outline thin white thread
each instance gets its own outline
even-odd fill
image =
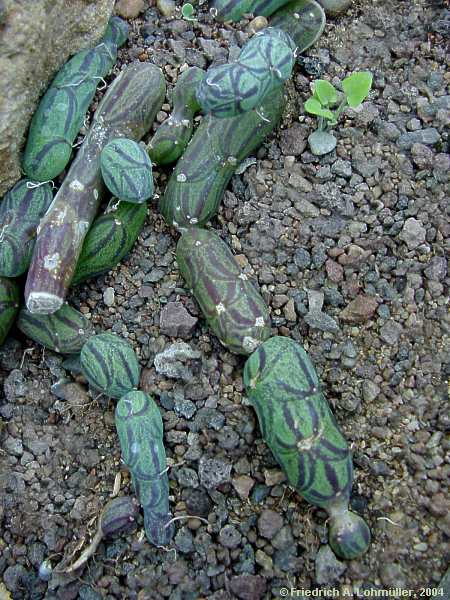
[[[43,182],[33,183],[32,181],[28,181],[25,186],[29,189],[35,189],[40,187],[48,183],[50,183],[51,184],[53,189],[57,188],[53,180],[48,180]]]

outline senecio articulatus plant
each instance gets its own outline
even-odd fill
[[[243,47],[236,62],[210,68],[199,85],[197,91],[197,99],[204,113],[223,118],[232,117],[250,110],[259,106],[270,92],[279,88],[290,77],[295,61],[295,45],[290,36],[280,29],[268,28],[255,34]]]
[[[0,346],[2,345],[8,333],[14,322],[19,309],[20,293],[18,283],[13,279],[9,279],[5,277],[0,277]]]
[[[158,111],[162,105],[165,93],[165,83],[161,69],[149,63],[133,63],[124,69],[114,81],[98,107],[91,127],[64,181],[48,211],[39,224],[37,238],[25,288],[25,301],[30,312],[50,314],[57,311],[64,301],[80,255],[84,239],[95,217],[105,192],[100,169],[100,153],[110,140],[121,137],[139,140],[150,128]]]
[[[172,113],[158,128],[147,147],[150,158],[158,165],[163,165],[175,162],[184,152],[192,136],[194,115],[200,110],[196,95],[198,86],[203,79],[205,74],[203,70],[197,67],[190,67],[180,75],[175,85],[172,98],[173,108]]]
[[[261,15],[268,17],[275,14],[289,5],[290,11],[294,2],[286,0],[214,0],[211,4],[211,12],[216,19],[224,21],[238,21],[245,14]],[[351,4],[352,0],[320,0],[320,3],[328,14],[334,15],[344,10]],[[312,4],[312,0],[296,0],[295,4],[300,8]]]
[[[167,473],[166,455],[163,440],[163,424],[160,412],[153,399],[142,391],[134,391],[127,394],[120,399],[116,407],[115,416],[116,425],[122,452],[122,457],[130,472],[134,489],[144,512],[144,523],[147,539],[156,546],[166,546],[173,537],[174,531],[169,508],[169,487]]]
[[[130,344],[124,339],[117,335],[110,333],[103,333],[91,337],[83,346],[81,350],[80,360],[82,372],[92,387],[113,398],[119,399],[125,394],[137,388],[139,382],[141,369],[134,351]]]
[[[166,165],[180,158],[159,205],[166,221],[181,232],[176,255],[180,272],[197,300],[212,331],[229,351],[248,356],[244,371],[244,385],[257,414],[263,436],[292,486],[309,502],[326,510],[329,515],[329,543],[337,555],[348,560],[362,556],[370,542],[370,532],[363,519],[348,509],[353,475],[351,453],[323,394],[313,365],[302,347],[288,338],[272,336],[269,310],[258,291],[237,264],[231,251],[216,233],[202,228],[215,215],[227,184],[239,165],[278,124],[284,105],[283,83],[290,76],[295,60],[295,47],[299,52],[310,46],[322,32],[326,16],[316,0],[293,0],[288,3],[272,0],[216,0],[214,4],[219,17],[236,19],[244,12],[273,15],[271,27],[253,37],[243,48],[237,62],[210,69],[207,73],[194,67],[181,74],[173,92],[173,113],[154,134],[146,150],[137,143],[150,128],[166,94],[161,70],[150,64],[130,64],[115,80],[97,108],[92,125],[55,199],[45,181],[40,188],[32,181],[19,182],[0,209],[0,227],[5,244],[0,249],[0,274],[21,275],[32,259],[25,291],[26,307],[19,313],[18,328],[32,339],[50,349],[69,355],[70,369],[83,374],[92,388],[118,400],[115,419],[124,462],[130,471],[133,487],[143,509],[145,533],[150,543],[165,548],[174,536],[173,522],[182,517],[171,518],[166,456],[163,441],[163,423],[158,407],[150,396],[138,390],[141,368],[133,348],[127,341],[112,333],[96,334],[87,318],[64,302],[69,287],[113,268],[129,250],[142,229],[153,188],[151,160]],[[100,46],[75,56],[57,76],[35,115],[25,158],[29,176],[40,181],[65,166],[100,73],[104,73],[127,36],[126,25],[119,19],[112,19]],[[138,512],[135,499],[125,497],[112,499],[104,508],[92,543],[66,571],[77,570],[94,552],[103,536],[131,530]],[[19,309],[19,289],[15,280],[0,276],[0,344],[5,337]],[[325,118],[331,116],[330,84],[319,82],[308,108]],[[72,102],[63,121],[48,113],[59,97]],[[107,187],[115,196],[102,216],[95,218]],[[194,116],[201,108],[207,113],[191,140]],[[348,0],[323,0],[322,5],[346,4]],[[49,577],[49,566],[44,562],[41,577]],[[8,223],[18,223],[16,232],[8,232]],[[358,93],[351,79],[352,97]]]
[[[70,159],[74,141],[82,126],[100,80],[107,75],[116,61],[118,47],[127,41],[128,27],[120,18],[115,18],[110,22],[103,40],[95,48],[81,51],[71,58],[58,73],[42,98],[31,123],[23,159],[23,169],[27,176],[38,181],[51,180],[63,171]]]
[[[37,185],[23,178],[5,195],[0,205],[0,276],[11,277],[17,277],[26,272],[29,266],[34,248],[37,226],[49,207],[54,197],[50,184]]]
[[[260,106],[235,117],[227,118],[218,118],[211,115],[204,117],[185,152],[178,162],[170,178],[159,207],[167,223],[182,231],[194,226],[200,227],[206,224],[216,213],[225,190],[232,176],[241,162],[251,153],[276,126],[279,121],[284,105],[283,89],[280,87],[268,95]]]
[[[352,559],[359,557],[366,551],[370,542],[370,531],[363,518],[348,510],[353,477],[353,470],[351,453],[323,394],[315,369],[303,347],[289,338],[274,336],[261,345],[247,361],[244,370],[244,383],[248,397],[256,411],[263,437],[286,475],[290,484],[310,503],[325,509],[330,514],[329,542],[336,554],[343,558]]]
[[[132,203],[141,204],[153,196],[153,185],[152,164],[145,149],[135,141],[124,138],[117,138],[108,143],[102,151],[100,157],[101,172],[105,184],[110,192],[120,200],[124,200]]]
[[[147,203],[138,204],[114,199],[108,211],[95,219],[86,236],[71,284],[71,286],[75,286],[84,281],[110,271],[128,254],[143,228],[147,212]]]
[[[81,313],[66,303],[58,311],[51,315],[39,314],[32,314],[25,307],[20,310],[17,322],[17,328],[28,337],[46,348],[62,354],[79,354],[86,341],[94,334],[94,329],[90,321]]]
[[[268,308],[254,285],[241,270],[229,248],[215,232],[196,228],[192,228],[181,236],[177,246],[177,262],[182,275],[197,301],[208,323],[223,345],[233,352],[240,354],[250,354],[258,345],[269,337],[271,332],[271,324]]]

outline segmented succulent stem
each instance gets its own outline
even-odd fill
[[[181,274],[198,302],[206,320],[223,345],[235,353],[248,355],[256,349],[258,345],[268,338],[271,332],[271,327],[268,309],[254,285],[241,270],[228,247],[217,234],[212,231],[193,228],[183,234],[177,245],[177,261]]]
[[[173,536],[174,528],[170,522],[169,495],[169,488],[166,467],[166,456],[163,441],[163,424],[159,410],[152,398],[143,392],[137,391],[125,395],[118,402],[115,415],[117,430],[122,451],[122,457],[124,462],[130,470],[135,491],[144,510],[144,524],[147,537],[149,542],[157,546],[166,546]]]
[[[354,558],[364,553],[370,542],[370,530],[359,516],[347,511],[353,480],[353,469],[351,453],[323,394],[314,368],[307,354],[301,346],[289,338],[273,337],[260,346],[247,361],[244,370],[244,382],[249,399],[256,411],[263,437],[290,482],[309,503],[325,508],[330,513],[330,543],[337,554],[344,558]]]
[[[165,85],[161,70],[150,63],[133,63],[125,68],[115,80],[99,105],[89,132],[49,210],[39,225],[36,243],[25,289],[25,298],[29,312],[52,314],[62,305],[75,270],[85,237],[96,214],[105,191],[100,172],[100,152],[111,139],[122,137],[138,140],[148,131],[164,99]]]
[[[238,114],[244,113],[260,105],[268,94],[279,87],[290,77],[295,61],[294,51],[295,45],[290,36],[280,29],[268,28],[253,36],[242,49],[236,62],[210,68],[207,72],[197,91],[197,99],[204,112],[222,118],[232,117]]]
[[[291,12],[291,17],[295,18],[294,5],[306,5],[310,3],[314,3],[314,0],[296,0],[289,2],[289,0],[214,0],[212,3],[212,13],[218,20],[227,21],[239,21],[244,14],[262,15],[268,17],[279,11]],[[320,0],[320,2],[327,13],[332,14],[336,14],[347,8],[351,3],[352,0]],[[290,8],[286,7],[291,4]]]
[[[262,143],[264,139],[277,125],[284,105],[282,88],[278,88],[268,95],[261,106],[241,115],[227,119],[208,116],[203,119],[185,152],[178,162],[171,176],[164,195],[160,201],[160,209],[167,223],[182,231],[194,226],[198,227],[206,224],[216,213],[225,190],[232,176],[241,162]]]
[[[141,204],[153,196],[153,182],[152,165],[145,149],[135,141],[123,138],[117,138],[108,143],[102,151],[100,157],[101,170],[103,179],[110,192],[119,199],[134,203]]]
[[[33,314],[28,311],[25,307],[21,309],[18,317],[17,324],[18,329],[28,337],[34,341],[49,349],[62,354],[78,354],[81,350],[85,342],[94,334],[94,329],[90,321],[81,313],[66,303],[58,311],[51,315]]]
[[[134,351],[130,344],[124,339],[117,335],[110,333],[103,333],[91,337],[82,347],[80,357],[81,370],[91,386],[113,398],[119,398],[138,387],[141,369]]]
[[[40,220],[46,212],[53,199],[53,194],[49,184],[36,184],[23,178],[5,195],[0,205],[0,275],[7,277],[17,277],[25,273],[29,266],[31,259],[35,242],[36,230]]]
[[[298,54],[303,52],[314,44],[322,34],[325,26],[326,20],[325,14],[321,5],[314,0],[291,0],[276,12],[272,16],[269,21],[270,26],[283,30],[291,37],[296,46]]]
[[[128,38],[129,27],[126,21],[117,16],[113,16],[109,22],[102,41],[108,42],[109,41],[115,44],[119,47],[123,46],[126,42]]]
[[[63,171],[71,157],[73,143],[82,126],[88,109],[100,81],[108,74],[116,60],[118,46],[125,42],[129,29],[122,20],[116,17],[110,21],[103,39],[95,48],[81,51],[71,58],[57,74],[41,101],[31,123],[23,159],[23,170],[29,177],[38,181],[47,181],[53,179]]]
[[[19,286],[15,280],[2,277],[0,277],[0,347],[5,340],[8,333],[14,322],[19,309],[19,296],[20,298]]]
[[[172,98],[173,106],[172,114],[159,126],[155,134],[150,141],[147,148],[150,158],[157,164],[168,164],[176,161],[184,152],[192,136],[194,115],[200,110],[196,95],[198,86],[204,77],[205,72],[197,67],[191,67],[182,73],[178,79],[174,89]]]
[[[144,225],[147,212],[147,204],[138,204],[113,200],[114,209],[95,219],[92,226],[87,233],[74,275],[71,282],[71,286],[75,286],[88,279],[96,277],[111,270],[122,261],[131,249]]]

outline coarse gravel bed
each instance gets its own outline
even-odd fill
[[[447,569],[450,535],[448,427],[448,274],[445,252],[449,237],[449,170],[450,79],[448,44],[448,5],[439,1],[360,0],[343,16],[328,20],[323,37],[301,63],[287,87],[288,104],[280,127],[255,154],[255,159],[242,174],[234,176],[212,226],[232,248],[245,272],[254,279],[272,310],[273,334],[288,336],[302,343],[313,359],[337,419],[354,452],[355,472],[352,507],[369,522],[374,539],[366,555],[352,562],[338,562],[327,546],[326,512],[307,504],[289,486],[261,437],[253,409],[246,402],[242,380],[243,358],[228,353],[210,333],[178,272],[174,254],[177,235],[164,222],[153,203],[143,232],[129,257],[109,274],[84,284],[73,293],[70,301],[93,321],[97,332],[111,330],[132,342],[143,366],[141,389],[154,395],[163,415],[173,514],[204,517],[177,521],[173,548],[166,552],[150,546],[144,536],[141,516],[134,534],[101,543],[95,556],[76,577],[55,573],[48,583],[37,578],[37,568],[48,556],[54,566],[95,533],[97,515],[112,493],[116,474],[121,473],[121,493],[130,493],[130,479],[123,465],[114,424],[114,402],[90,392],[82,379],[68,377],[59,355],[41,349],[14,332],[0,352],[2,387],[0,398],[0,576],[0,597],[47,599],[252,599],[279,598],[281,588],[322,589],[356,590],[436,587]],[[130,41],[120,52],[118,67],[135,59],[149,60],[162,67],[170,84],[184,65],[204,66],[235,58],[247,37],[247,21],[226,28],[212,21],[204,4],[195,22],[162,17],[154,6],[132,21]],[[360,111],[346,110],[338,130],[337,150],[319,159],[308,152],[306,140],[315,123],[303,110],[311,81],[319,75],[335,83],[354,70],[369,69],[374,73],[374,87]],[[180,356],[168,378],[155,366],[154,357],[177,343]],[[155,169],[156,192],[162,194],[171,169]],[[167,117],[170,105],[165,105],[157,121]]]

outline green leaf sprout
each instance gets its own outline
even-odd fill
[[[327,81],[321,79],[313,81],[313,95],[305,102],[304,107],[307,112],[318,117],[318,128],[309,138],[310,144],[313,154],[319,155],[329,153],[336,145],[336,139],[328,130],[336,125],[344,109],[348,106],[355,109],[363,102],[370,92],[373,78],[371,72],[355,72],[342,81],[343,96],[339,104],[335,110],[332,108],[338,104],[338,93],[335,87]]]
[[[194,8],[192,4],[190,3],[185,3],[182,7],[181,11],[182,13],[183,18],[188,21],[194,21],[196,20],[194,16]]]

